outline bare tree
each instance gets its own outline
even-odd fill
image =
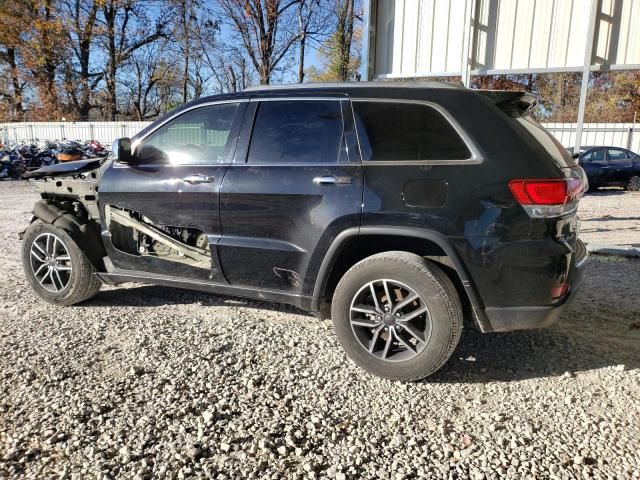
[[[165,24],[161,17],[156,20],[155,25],[151,28],[146,28],[145,23],[147,19],[144,13],[145,3],[141,0],[102,0],[102,11],[105,28],[104,40],[107,59],[105,74],[107,93],[106,103],[108,118],[114,121],[118,112],[117,105],[117,71],[131,56],[137,50],[165,36]]]
[[[299,40],[298,63],[298,69],[297,78],[299,83],[303,83],[305,76],[305,58],[307,46],[312,42],[319,46],[321,39],[327,35],[329,23],[329,8],[323,8],[322,0],[300,0],[298,7],[298,34]]]
[[[96,106],[92,103],[92,94],[105,75],[102,71],[91,72],[91,54],[96,40],[97,20],[101,1],[97,0],[65,0],[63,12],[69,44],[74,56],[65,57],[64,64],[65,81],[64,87],[80,120],[88,120],[91,109]]]
[[[174,79],[176,71],[169,63],[164,55],[165,46],[160,43],[152,43],[140,49],[132,54],[131,58],[123,72],[122,81],[129,105],[129,109],[136,120],[144,120],[157,116],[162,110],[164,106],[159,99],[159,87],[169,79]]]
[[[280,62],[300,37],[296,27],[296,16],[293,8],[301,0],[217,0],[226,15],[230,18],[234,28],[238,35],[248,56],[259,76],[260,84],[269,84],[272,74]]]

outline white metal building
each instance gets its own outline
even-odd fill
[[[583,79],[578,118],[576,142],[581,138],[589,72],[599,70],[640,69],[640,0],[365,0],[365,33],[363,37],[362,79],[367,80],[376,79],[460,76],[465,85],[469,85],[471,75],[568,72],[583,72]]]

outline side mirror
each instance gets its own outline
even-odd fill
[[[128,164],[132,163],[133,156],[131,150],[131,139],[126,137],[115,139],[112,145],[112,157],[114,161],[119,163]]]

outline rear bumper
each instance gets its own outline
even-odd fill
[[[566,308],[573,300],[583,281],[585,267],[588,256],[585,246],[578,240],[575,256],[575,262],[570,275],[570,290],[559,302],[549,306],[494,307],[487,307],[485,311],[488,322],[488,328],[483,329],[484,332],[501,332],[517,330],[542,328],[554,324]]]

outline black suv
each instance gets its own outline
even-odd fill
[[[536,102],[524,93],[469,90],[440,83],[403,86],[383,83],[261,88],[194,101],[160,119],[131,139],[116,140],[111,158],[55,165],[29,174],[42,197],[35,205],[33,221],[24,234],[23,261],[27,277],[38,294],[49,302],[69,306],[94,296],[102,283],[142,282],[287,303],[333,319],[336,333],[349,357],[370,372],[391,379],[418,379],[433,373],[448,360],[460,337],[464,320],[484,332],[534,328],[552,324],[578,288],[587,254],[577,234],[576,206],[587,185],[582,171],[563,147],[527,114]]]
[[[617,147],[592,147],[585,150],[578,155],[574,155],[574,158],[578,158],[579,163],[585,171],[588,178],[589,186],[595,188],[599,187],[618,186],[630,191],[640,191],[640,156],[628,150]]]

